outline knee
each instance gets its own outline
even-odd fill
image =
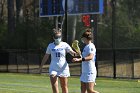
[[[61,85],[62,90],[63,89],[67,89],[68,88],[67,84],[63,84],[65,85]]]
[[[87,92],[90,93],[94,93],[92,89],[88,88],[87,87]]]
[[[68,86],[67,82],[61,82],[61,87],[62,89],[66,89]]]
[[[58,84],[52,84],[52,87],[58,87]]]

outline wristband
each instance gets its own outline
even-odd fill
[[[82,58],[82,61],[85,61],[85,58]]]

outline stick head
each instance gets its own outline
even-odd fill
[[[81,52],[79,46],[79,41],[78,40],[74,40],[72,43],[72,48],[74,48],[74,49],[77,53],[81,54]]]

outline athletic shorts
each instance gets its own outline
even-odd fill
[[[58,71],[52,70],[50,68],[49,73],[51,75],[55,75],[59,77],[69,77],[70,75],[69,69],[66,69],[62,71]]]
[[[94,82],[95,84],[96,74],[97,73],[82,73],[80,79],[80,81],[85,82],[83,83],[90,82]]]

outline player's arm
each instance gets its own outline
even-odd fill
[[[73,62],[77,62],[82,61],[80,62],[84,61],[88,61],[93,59],[94,54],[92,53],[91,52],[88,56],[81,58],[73,58]]]
[[[72,56],[79,56],[79,54],[72,50],[69,52]]]
[[[91,53],[89,55],[83,58],[82,59],[86,61],[92,60],[94,55],[95,54]]]
[[[39,71],[41,73],[43,65],[46,63],[50,55],[51,54],[48,54],[46,53],[43,58],[40,66]]]
[[[66,52],[72,55],[73,56],[79,56],[79,54],[72,49],[67,43],[66,46],[67,44],[66,51]]]

